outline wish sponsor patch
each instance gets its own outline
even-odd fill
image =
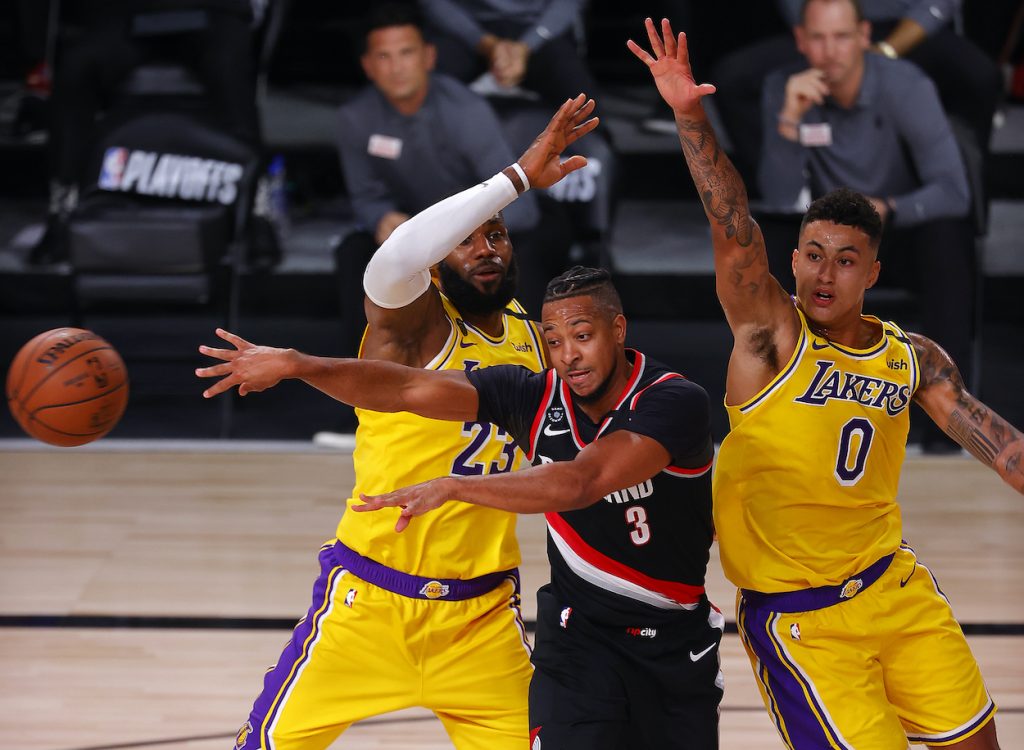
[[[372,134],[369,139],[367,150],[370,155],[393,160],[399,159],[401,155],[403,142],[400,138],[378,134]]]

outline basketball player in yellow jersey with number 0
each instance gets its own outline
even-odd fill
[[[374,514],[344,513],[334,539],[320,550],[321,575],[314,584],[311,607],[265,680],[263,689],[236,740],[237,750],[316,750],[326,747],[352,723],[379,714],[419,705],[436,713],[458,750],[520,750],[529,744],[527,701],[532,670],[519,607],[518,549],[514,513],[454,503],[403,535],[393,532],[400,509]],[[546,364],[545,348],[532,322],[513,298],[516,262],[500,210],[531,186],[545,189],[587,162],[581,155],[560,161],[562,150],[597,126],[593,102],[582,95],[565,103],[519,160],[483,183],[433,205],[400,226],[373,256],[365,272],[367,326],[359,357],[436,370],[468,370],[494,364],[518,364],[539,372]],[[440,475],[476,475],[509,472],[519,467],[524,458],[511,437],[490,424],[445,422],[411,415],[360,410],[354,455],[356,479],[353,495],[378,494]],[[238,384],[240,395],[270,387],[289,375],[290,350],[253,345],[228,331],[217,331],[233,348],[200,347],[201,352],[226,362],[196,371],[204,377],[229,375],[205,391],[208,398]],[[441,290],[431,282],[430,269],[437,266]]]
[[[724,571],[739,588],[737,623],[767,707],[787,747],[803,749],[896,750],[913,743],[973,750],[997,748],[993,705],[960,627],[931,574],[903,541],[897,495],[913,400],[956,441],[1020,492],[1024,492],[1024,436],[966,391],[955,364],[935,342],[863,313],[864,292],[878,280],[881,219],[865,197],[844,189],[815,200],[804,218],[792,262],[797,294],[793,300],[770,274],[762,234],[751,216],[742,179],[719,146],[700,101],[715,87],[693,81],[684,34],[675,38],[667,20],[660,33],[648,18],[649,53],[631,41],[628,47],[649,67],[660,94],[673,109],[684,155],[712,228],[718,296],[735,339],[727,374],[726,403],[732,429],[721,445],[714,478],[714,516]]]

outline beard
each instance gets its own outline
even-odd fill
[[[504,276],[493,292],[482,292],[471,283],[463,278],[443,259],[438,266],[442,291],[462,314],[481,315],[503,310],[514,297],[518,278],[518,268],[515,255],[512,255]]]

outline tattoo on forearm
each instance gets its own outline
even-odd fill
[[[1021,454],[1019,450],[1007,457],[1006,464],[1006,469],[1009,476],[1021,472]]]
[[[706,121],[681,120],[678,131],[681,145],[699,194],[709,216],[721,226],[725,228],[726,236],[744,247],[750,246],[753,238],[753,223],[749,210],[745,188],[738,172],[721,150],[710,124]]]
[[[939,396],[931,397],[942,410],[949,409],[945,431],[983,464],[996,470],[1008,484],[1024,494],[1024,435],[1011,424],[1007,422],[966,390],[958,370],[947,354],[934,342],[917,334],[910,334],[919,361],[921,372],[921,387],[927,390],[933,388]]]
[[[947,431],[954,439],[980,461],[984,464],[992,467],[1000,451],[1000,447],[973,423],[973,415],[967,415],[956,409],[950,416]]]

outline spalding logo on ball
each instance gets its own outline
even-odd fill
[[[68,447],[86,444],[107,434],[118,422],[125,410],[128,398],[128,380],[125,366],[119,354],[107,341],[89,330],[66,327],[44,332],[34,337],[21,348],[11,364],[6,381],[6,393],[11,413],[24,431],[34,438],[53,445]]]

